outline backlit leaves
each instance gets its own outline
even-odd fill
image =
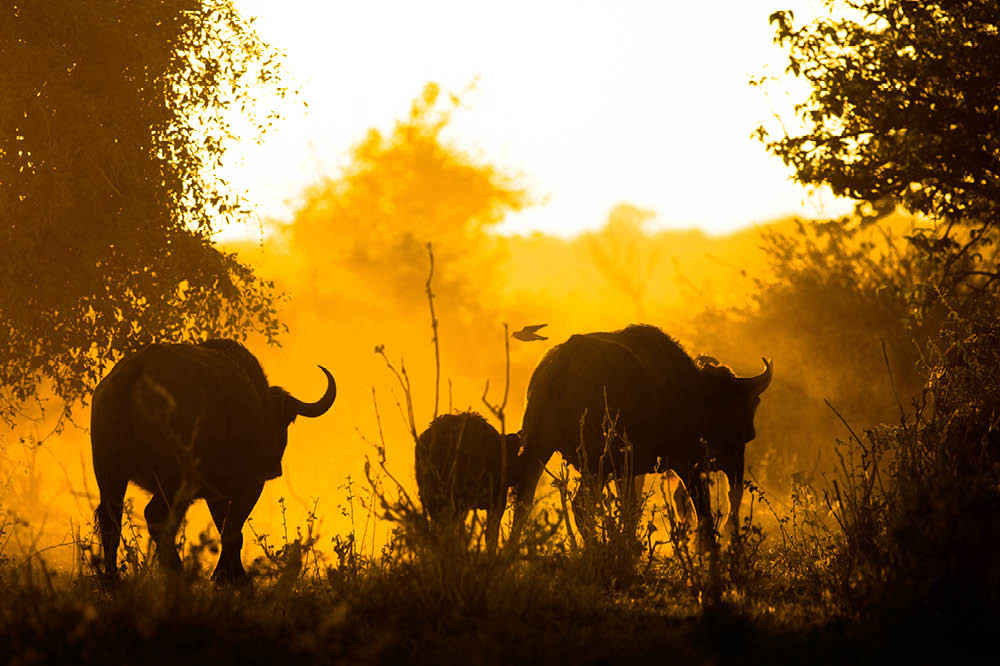
[[[0,414],[9,419],[27,398],[37,395],[44,382],[68,404],[84,396],[119,355],[156,339],[181,340],[258,330],[273,338],[277,330],[270,284],[260,281],[247,266],[213,246],[209,234],[223,223],[245,215],[243,203],[215,173],[232,132],[226,119],[229,108],[253,109],[258,95],[282,95],[277,58],[228,2],[185,0],[130,2],[123,0],[34,0],[9,4],[0,13],[0,84],[5,100],[0,109],[0,347]],[[270,115],[256,120],[264,127]]]
[[[868,202],[890,202],[925,217],[926,222],[907,237],[912,248],[918,251],[920,268],[913,306],[918,313],[934,307],[940,311],[967,312],[972,308],[994,309],[1000,275],[997,251],[1000,192],[1000,16],[996,3],[979,0],[940,0],[928,3],[903,0],[827,0],[831,14],[797,28],[791,12],[776,12],[769,17],[775,30],[775,41],[789,50],[789,72],[805,80],[812,91],[796,108],[801,129],[772,136],[765,131],[757,133],[770,151],[782,158],[802,184],[829,184],[835,193]]]
[[[775,29],[775,41],[789,50],[789,72],[806,80],[813,90],[797,109],[805,131],[766,137],[767,148],[795,169],[797,179],[807,184],[830,184],[835,193],[869,201],[894,196],[909,210],[945,219],[995,219],[1000,185],[1000,142],[996,122],[1000,108],[1000,16],[995,3],[978,0],[931,2],[869,0],[827,3],[846,18],[824,17],[796,29],[792,12],[776,12],[769,17]]]

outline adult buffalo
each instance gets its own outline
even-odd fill
[[[287,428],[296,416],[319,417],[331,407],[336,397],[336,383],[328,371],[320,366],[328,381],[324,396],[314,403],[301,402],[279,387],[270,386],[257,359],[243,345],[231,340],[208,340],[198,344],[152,344],[122,359],[98,385],[93,395],[91,429],[94,469],[101,500],[96,512],[104,553],[104,574],[111,579],[117,577],[117,550],[120,540],[123,500],[129,480],[153,494],[144,512],[163,569],[178,572],[181,567],[174,540],[181,519],[192,500],[204,497],[221,535],[222,551],[212,579],[218,582],[237,582],[246,576],[241,560],[242,528],[266,481],[281,476],[281,459],[287,443]]]
[[[743,486],[745,444],[755,437],[753,417],[761,395],[772,379],[772,364],[764,358],[765,371],[756,377],[737,378],[731,370],[714,362],[695,363],[677,342],[652,325],[632,325],[620,331],[574,335],[548,352],[539,364],[530,381],[522,430],[521,474],[516,487],[518,502],[514,525],[519,526],[530,507],[541,471],[551,455],[557,451],[584,475],[581,488],[599,489],[608,476],[642,475],[667,468],[674,469],[685,482],[698,514],[702,543],[709,543],[714,534],[707,475],[709,469],[721,469],[730,480],[730,528],[739,528],[738,512]],[[605,478],[596,478],[599,468]]]
[[[487,511],[486,534],[487,547],[491,552],[495,551],[498,540],[500,522],[507,503],[508,488],[512,486],[518,477],[518,454],[520,442],[517,434],[503,436],[479,414],[470,411],[456,414],[447,414],[437,417],[419,437],[415,449],[415,468],[420,500],[432,521],[441,525],[463,520],[470,510],[482,509]]]

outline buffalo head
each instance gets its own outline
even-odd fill
[[[317,366],[325,374],[327,381],[327,388],[323,396],[315,402],[304,402],[294,397],[283,388],[275,386],[269,388],[269,396],[271,416],[274,427],[274,447],[272,454],[274,462],[266,479],[270,480],[282,475],[281,460],[287,444],[287,428],[299,416],[312,418],[320,416],[330,409],[336,399],[337,389],[335,381],[330,372],[322,366]]]
[[[699,368],[704,394],[704,421],[701,434],[710,446],[725,450],[743,446],[755,438],[754,416],[760,401],[760,396],[768,387],[772,378],[772,363],[764,357],[765,371],[753,377],[738,377],[727,367],[715,364],[705,364]]]

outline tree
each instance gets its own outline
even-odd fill
[[[657,249],[646,250],[651,244],[643,226],[656,216],[655,212],[635,207],[628,204],[617,204],[609,214],[604,227],[600,231],[584,234],[584,238],[593,263],[609,285],[623,293],[631,302],[636,320],[645,322],[647,289],[651,274],[658,261]]]
[[[942,0],[926,2],[903,0],[826,0],[829,9],[841,12],[795,28],[791,11],[777,11],[769,18],[776,28],[776,42],[789,49],[788,72],[807,81],[812,92],[795,108],[804,129],[774,137],[761,127],[757,131],[769,150],[794,169],[796,179],[805,184],[829,184],[835,193],[871,203],[888,201],[930,218],[933,228],[915,230],[909,241],[924,255],[928,289],[922,293],[921,307],[935,302],[938,291],[960,300],[950,307],[964,307],[994,294],[1000,275],[995,247],[1000,210],[1000,136],[996,124],[1000,106],[1000,17],[995,2],[980,0]]]
[[[268,125],[273,115],[253,116],[254,104],[262,94],[285,94],[279,80],[280,60],[227,0],[80,0],[69,4],[58,0],[15,1],[0,12],[0,89],[5,92],[0,117],[0,416],[10,421],[27,400],[50,390],[69,408],[90,391],[113,359],[154,339],[191,340],[211,334],[240,336],[253,329],[273,338],[277,332],[272,285],[257,278],[248,266],[214,247],[210,235],[220,224],[246,214],[240,198],[212,170],[221,164],[227,141],[235,137],[226,119],[235,109],[249,107],[259,130]]]
[[[435,292],[454,295],[453,304],[477,304],[490,282],[496,243],[487,232],[509,212],[520,210],[530,203],[527,193],[514,178],[494,166],[462,151],[444,137],[454,108],[460,103],[455,95],[443,101],[439,85],[430,82],[412,104],[408,116],[397,122],[388,136],[373,128],[352,150],[351,161],[339,177],[323,181],[310,189],[289,230],[295,249],[310,267],[313,286],[329,281],[331,288],[363,300],[373,298],[406,301],[408,293],[421,293],[427,270],[427,242],[433,242],[436,267]],[[336,270],[349,272],[351,288],[346,290],[340,280],[331,277]],[[422,297],[415,300],[418,309],[424,306]]]
[[[991,582],[1000,580],[995,544],[1000,540],[1000,332],[996,316],[1000,308],[1000,135],[1000,12],[993,0],[827,0],[827,5],[845,12],[796,28],[790,11],[773,13],[777,42],[789,48],[789,72],[806,80],[812,91],[796,108],[804,129],[775,138],[759,130],[769,150],[782,157],[802,183],[829,184],[834,192],[860,199],[858,214],[832,223],[848,231],[878,224],[896,205],[923,217],[908,237],[908,250],[871,263],[868,251],[835,255],[834,266],[847,258],[850,270],[829,270],[826,254],[790,252],[789,257],[804,257],[825,276],[842,275],[853,296],[866,296],[874,312],[902,311],[925,334],[913,336],[922,355],[922,400],[914,401],[908,415],[901,404],[899,426],[884,426],[852,441],[863,449],[862,461],[842,464],[841,487],[834,486],[829,497],[844,539],[835,559],[843,562],[858,601],[878,600],[887,616],[913,632],[942,631],[957,644],[985,638],[970,617],[994,617],[1000,610],[1000,598]],[[788,271],[784,277],[795,287],[803,271]],[[834,227],[827,239],[851,238]]]

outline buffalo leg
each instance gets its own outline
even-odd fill
[[[502,517],[506,507],[508,493],[506,484],[500,489],[491,489],[490,498],[486,512],[486,519],[485,534],[487,550],[492,555],[496,553],[499,539],[500,528]],[[501,478],[507,478],[502,475]]]
[[[525,458],[520,476],[515,489],[516,499],[512,528],[508,543],[515,543],[525,522],[530,515],[532,508],[537,485],[545,466],[545,461],[524,454]]]
[[[263,487],[262,485],[256,485],[231,500],[214,500],[208,503],[211,514],[221,535],[221,550],[219,560],[212,578],[218,584],[240,582],[246,579],[246,573],[241,560],[241,553],[243,542],[242,528],[258,499]]]
[[[643,505],[643,492],[645,484],[645,476],[640,474],[634,476],[630,479],[617,479],[617,485],[619,492],[624,491],[625,497],[620,498],[621,509],[624,513],[623,522],[627,534],[631,537],[636,534]]]
[[[109,579],[117,578],[118,574],[117,561],[117,554],[121,536],[121,526],[123,510],[123,504],[127,486],[127,481],[105,479],[101,478],[98,483],[101,500],[95,514],[100,531],[104,562],[104,576]]]
[[[179,573],[182,569],[182,561],[178,554],[175,541],[177,532],[187,506],[172,507],[162,492],[158,490],[144,509],[144,514],[150,534],[156,546],[161,569],[167,573]]]
[[[687,476],[690,481],[686,484],[698,518],[698,547],[703,551],[711,548],[716,543],[715,522],[711,507],[709,480],[707,471],[700,465],[695,465]]]
[[[504,509],[504,505],[492,506],[487,509],[486,526],[486,543],[488,552],[492,555],[496,553],[499,539],[499,534],[500,526]]]
[[[740,524],[739,519],[739,511],[743,493],[744,465],[744,457],[745,453],[742,449],[737,453],[733,454],[726,459],[723,470],[726,474],[730,485],[729,492],[730,512],[728,523],[730,533],[734,541],[739,537]]]
[[[231,512],[232,503],[229,499],[220,500],[216,499],[207,502],[210,513],[220,534],[221,547],[220,556],[213,574],[213,580],[218,580],[224,577],[224,573],[233,570],[233,563],[229,562],[232,558],[232,539],[225,536],[232,531],[227,529]],[[242,533],[241,540],[237,545],[240,550],[242,546]],[[242,563],[237,556],[241,568]]]
[[[684,535],[685,538],[689,535],[692,527],[693,510],[693,502],[684,482],[676,473],[673,477],[675,481],[674,490],[672,494],[674,518],[672,529],[675,529],[678,535]]]

